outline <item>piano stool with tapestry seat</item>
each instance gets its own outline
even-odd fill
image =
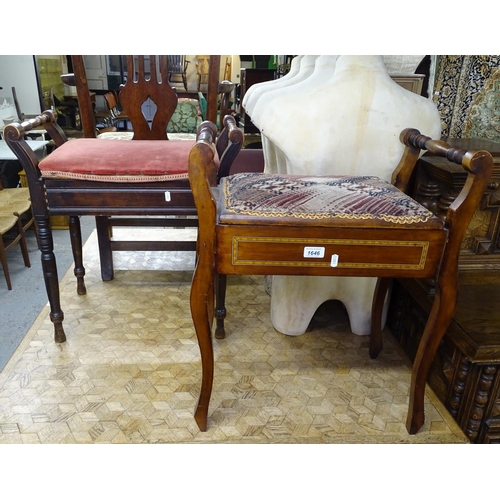
[[[240,173],[223,178],[219,184],[215,181],[216,161],[212,132],[203,129],[189,156],[189,178],[199,217],[197,263],[192,282],[190,304],[202,360],[202,382],[195,418],[201,430],[206,430],[214,372],[214,357],[212,341],[212,325],[214,317],[214,296],[218,286],[224,287],[225,281],[217,278],[232,274],[269,275],[364,276],[378,278],[373,300],[369,356],[375,358],[382,349],[381,323],[384,300],[392,278],[435,278],[435,299],[412,369],[407,429],[410,434],[418,432],[424,422],[424,393],[429,366],[451,319],[456,305],[458,284],[457,262],[463,236],[491,176],[493,157],[486,151],[466,151],[429,138],[412,129],[405,129],[399,136],[406,147],[390,183],[375,177],[330,176],[326,177],[255,173]],[[468,176],[461,193],[449,208],[444,219],[438,218],[406,194],[414,166],[423,148],[463,166]]]

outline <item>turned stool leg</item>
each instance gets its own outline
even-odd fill
[[[111,281],[114,277],[113,260],[111,246],[111,224],[109,218],[105,216],[95,216],[98,241],[99,252],[101,271],[101,279],[104,281]]]
[[[83,258],[82,241],[80,220],[79,216],[69,216],[69,228],[72,251],[75,265],[74,268],[74,274],[77,279],[77,295],[86,295],[86,289],[84,281],[85,271],[83,264]]]
[[[391,278],[378,278],[374,294],[372,306],[371,329],[369,350],[369,354],[372,359],[375,359],[381,351],[383,346],[382,335],[382,318],[386,295],[392,280]]]
[[[414,361],[411,378],[410,399],[406,426],[409,434],[416,434],[425,421],[424,408],[424,400],[426,381],[431,364],[441,341],[453,317],[457,301],[458,280],[456,276],[449,279],[445,286],[438,280],[434,302]]]
[[[38,233],[38,240],[41,253],[41,262],[50,308],[50,318],[54,325],[54,340],[58,343],[66,342],[66,336],[63,327],[64,314],[60,306],[60,295],[56,261],[53,251],[53,241],[52,232],[49,223],[49,216],[36,216],[36,226]]]
[[[226,296],[227,276],[217,274],[215,277],[215,291],[216,289],[215,297],[216,301],[215,308],[216,328],[215,333],[215,338],[220,339],[225,339],[225,333],[224,322],[226,315],[225,300]]]

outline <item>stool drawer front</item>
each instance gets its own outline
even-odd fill
[[[307,231],[308,235],[286,228],[278,231],[275,226],[271,232],[266,228],[252,228],[252,235],[248,232],[228,227],[218,227],[218,258],[217,271],[223,274],[294,274],[360,276],[410,276],[429,277],[435,275],[441,256],[440,251],[445,233],[441,231],[413,231],[394,229],[384,231],[362,230],[333,230]]]
[[[135,209],[147,209],[160,212],[179,208],[184,209],[193,207],[193,214],[196,214],[193,197],[190,189],[178,188],[146,187],[138,185],[125,189],[110,187],[106,187],[98,189],[80,188],[47,188],[47,199],[51,213],[70,211],[77,207],[82,215],[86,210],[100,210],[104,212],[108,209],[114,210],[119,209],[123,214]]]

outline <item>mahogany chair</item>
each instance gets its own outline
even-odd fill
[[[439,344],[453,316],[457,298],[458,280],[457,264],[461,243],[470,220],[484,193],[492,172],[492,156],[486,151],[465,151],[431,139],[412,129],[403,130],[400,137],[406,147],[401,160],[392,177],[392,184],[373,177],[332,176],[328,177],[297,176],[259,173],[240,173],[226,177],[217,185],[215,155],[212,132],[207,128],[201,132],[189,156],[189,177],[199,217],[197,264],[192,282],[190,302],[193,321],[201,352],[202,368],[201,390],[195,413],[196,422],[202,431],[206,430],[214,371],[212,328],[214,313],[214,293],[218,276],[236,274],[267,275],[367,276],[379,278],[373,300],[369,356],[374,359],[382,349],[381,323],[384,300],[392,278],[435,278],[435,294],[434,303],[413,365],[407,427],[409,434],[417,433],[424,422],[424,393],[428,371]],[[415,163],[423,148],[463,166],[467,174],[467,180],[460,194],[449,208],[443,221],[405,194]]]
[[[14,213],[18,215],[24,232],[34,224],[34,220],[30,198],[29,190],[27,187],[9,188],[4,188],[1,178],[0,181],[0,214],[6,214],[10,215]]]
[[[22,254],[25,267],[31,267],[28,250],[25,237],[26,230],[33,226],[34,220],[29,192],[28,188],[23,187],[15,188],[5,188],[0,177],[0,259],[3,268],[8,290],[12,288],[6,253],[18,243],[20,244]]]
[[[197,227],[198,223],[194,204],[187,179],[187,159],[193,141],[170,141],[172,148],[180,152],[178,168],[186,173],[186,177],[171,184],[169,210],[164,211],[165,218],[140,217],[127,211],[116,217],[108,217],[101,214],[96,216],[96,222],[102,279],[106,281],[114,278],[113,259],[113,251],[194,251],[196,246],[195,241],[136,241],[113,240],[113,227],[152,227]],[[154,140],[168,141],[167,126],[177,106],[178,98],[174,89],[170,86],[168,77],[171,66],[167,60],[171,56],[149,56],[150,66],[149,70],[150,76],[146,74],[146,63],[145,56],[130,56],[126,56],[127,82],[121,86],[119,97],[123,112],[132,125],[133,141]],[[95,138],[96,132],[94,108],[90,96],[83,55],[72,55],[72,62],[84,137]],[[220,56],[210,56],[208,103],[207,119],[215,122],[217,114]],[[152,123],[148,123],[142,108],[149,98],[157,107]]]

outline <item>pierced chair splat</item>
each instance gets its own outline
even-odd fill
[[[269,275],[365,276],[379,278],[373,299],[369,356],[375,358],[382,348],[382,305],[392,278],[434,278],[436,288],[434,304],[420,344],[412,372],[407,427],[409,434],[417,433],[424,422],[424,392],[429,366],[454,312],[457,297],[458,277],[457,264],[460,247],[465,231],[489,181],[493,165],[491,155],[484,151],[470,152],[450,147],[444,142],[432,140],[412,128],[401,132],[401,140],[406,147],[390,183],[375,177],[327,176],[301,176],[261,173],[242,173],[224,177],[217,186],[213,149],[208,134],[201,135],[191,152],[189,160],[189,176],[200,222],[196,268],[193,277],[190,300],[192,316],[200,348],[202,363],[202,385],[194,417],[201,430],[206,430],[214,371],[214,359],[212,341],[212,325],[214,317],[214,295],[219,277],[232,274]],[[468,174],[465,186],[442,220],[405,194],[414,166],[422,148],[462,165]]]

